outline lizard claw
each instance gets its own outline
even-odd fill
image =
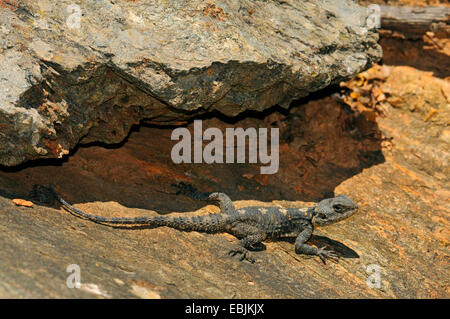
[[[333,262],[337,263],[339,259],[339,256],[333,251],[324,249],[327,247],[323,247],[318,250],[318,254],[317,254],[324,264],[326,264],[326,260],[328,259],[332,261]]]
[[[230,250],[228,253],[232,257],[238,254],[241,254],[241,257],[238,259],[241,261],[246,260],[253,264],[255,261],[254,257],[252,255],[246,248],[238,247],[238,248]]]

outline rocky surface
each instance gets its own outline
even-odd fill
[[[348,95],[361,103],[363,96],[354,92],[381,90],[385,96],[382,109],[371,107],[370,103],[354,108],[330,92],[320,92],[331,97],[316,97],[300,101],[288,111],[281,109],[270,110],[263,114],[233,119],[210,117],[204,119],[204,127],[280,127],[280,171],[274,175],[259,175],[259,165],[239,164],[174,164],[170,159],[171,129],[141,125],[123,144],[107,147],[96,145],[81,147],[64,161],[40,162],[0,171],[0,297],[197,298],[314,298],[318,297],[369,298],[450,298],[449,203],[450,191],[448,123],[450,115],[448,81],[408,67],[382,67],[355,78]],[[317,229],[311,243],[336,250],[342,258],[340,262],[323,264],[318,259],[296,255],[289,241],[266,243],[266,250],[255,253],[258,262],[253,265],[225,256],[236,238],[224,234],[211,235],[194,232],[186,233],[166,228],[132,230],[110,228],[77,218],[57,207],[46,207],[37,203],[32,207],[15,206],[13,199],[25,199],[33,184],[53,184],[61,194],[81,209],[104,216],[132,216],[176,212],[204,214],[217,211],[217,207],[194,202],[176,195],[170,185],[175,181],[190,182],[204,191],[221,190],[227,192],[238,207],[256,204],[294,206],[309,205],[304,203],[335,194],[346,194],[360,205],[360,211],[350,219],[334,225]],[[66,284],[68,276],[67,267],[73,263],[81,266],[81,289],[69,289]],[[381,288],[367,286],[370,265],[378,265],[381,273]]]
[[[448,2],[447,1],[437,0],[359,0],[358,3],[362,4],[360,5],[368,6],[372,4],[386,5],[399,6],[416,6],[420,7],[427,6],[448,6]]]
[[[10,1],[0,11],[0,165],[13,166],[33,159],[62,157],[79,143],[99,142],[118,143],[126,137],[132,126],[144,120],[148,123],[177,125],[199,114],[214,111],[233,116],[247,110],[263,110],[278,104],[287,108],[290,101],[354,75],[370,66],[381,57],[377,33],[365,27],[367,11],[350,0],[276,1],[132,1],[85,1],[76,6],[72,0]]]

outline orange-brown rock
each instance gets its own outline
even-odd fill
[[[0,172],[0,297],[74,297],[229,298],[233,297],[264,298],[352,298],[449,298],[449,260],[449,147],[447,127],[449,111],[445,82],[426,73],[406,67],[390,67],[390,76],[378,83],[381,91],[390,88],[385,100],[402,102],[387,103],[385,115],[376,113],[374,122],[347,105],[330,97],[300,101],[288,111],[276,110],[259,115],[243,117],[234,120],[214,118],[204,119],[204,127],[280,127],[280,171],[266,179],[259,175],[259,165],[237,164],[198,165],[194,164],[174,165],[170,158],[170,129],[142,126],[131,134],[125,143],[112,147],[97,145],[80,148],[63,162],[41,162]],[[228,193],[239,207],[247,205],[271,205],[302,206],[318,199],[336,194],[347,194],[360,206],[360,211],[348,220],[316,230],[311,244],[335,249],[342,257],[340,262],[323,264],[319,259],[295,255],[292,243],[286,241],[266,243],[267,250],[255,253],[258,262],[252,266],[225,255],[236,239],[226,234],[185,233],[167,228],[135,230],[110,228],[77,218],[61,209],[36,205],[31,211],[16,207],[10,199],[25,198],[34,183],[54,184],[60,193],[78,208],[104,216],[131,216],[175,212],[208,214],[219,209],[215,206],[192,202],[184,197],[176,196],[170,186],[175,180],[188,182],[205,191],[220,190]],[[82,285],[80,289],[67,289],[67,267],[72,264],[80,265]],[[374,264],[380,268],[380,289],[366,284]]]

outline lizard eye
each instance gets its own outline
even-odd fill
[[[342,212],[344,208],[343,206],[339,204],[335,204],[334,206],[333,204],[333,209],[338,213]]]

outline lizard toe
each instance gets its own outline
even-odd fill
[[[246,260],[253,264],[256,260],[255,259],[252,255],[246,248],[239,247],[229,251],[228,254],[229,255],[233,257],[237,255],[238,254],[240,254],[239,260],[242,261]]]
[[[337,263],[339,261],[339,257],[335,252],[330,250],[326,250],[325,247],[323,247],[319,249],[318,254],[319,257],[325,264],[327,259],[332,261],[333,262]]]

